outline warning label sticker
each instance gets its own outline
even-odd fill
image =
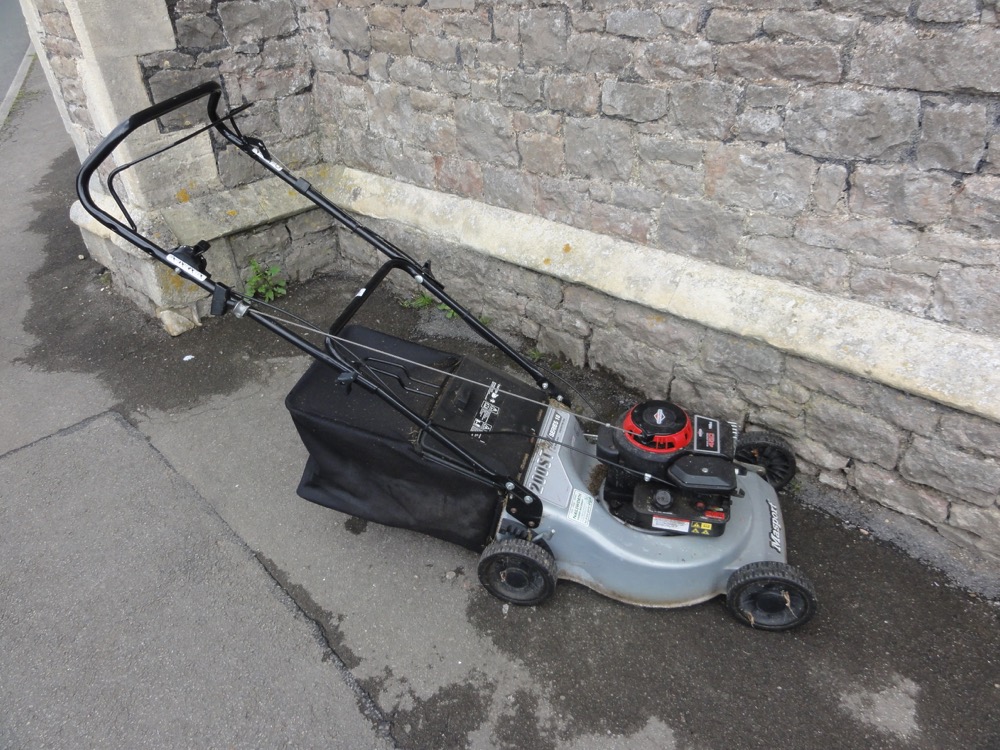
[[[594,498],[578,489],[574,489],[569,505],[568,512],[568,517],[577,522],[589,526],[594,504]]]
[[[658,529],[683,533],[687,533],[690,528],[690,521],[671,517],[654,515],[652,518],[652,527]]]

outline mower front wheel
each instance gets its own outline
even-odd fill
[[[555,589],[557,574],[555,561],[551,553],[534,543],[523,539],[509,538],[494,541],[482,552],[478,566],[479,581],[490,593],[501,600],[515,605],[528,606],[540,604],[551,596]]]
[[[739,437],[735,453],[735,460],[747,464],[759,466],[763,469],[765,480],[777,491],[784,489],[796,474],[797,467],[793,450],[785,440],[770,432],[758,431],[749,431]]]
[[[727,583],[726,600],[728,609],[736,619],[754,628],[772,631],[788,630],[802,625],[814,615],[817,609],[817,601],[813,586],[809,580],[794,567],[785,563],[773,561],[762,561],[745,565],[734,572]]]

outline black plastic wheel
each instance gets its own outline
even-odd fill
[[[739,438],[734,458],[739,462],[760,466],[764,469],[765,479],[777,491],[784,489],[796,474],[796,460],[791,446],[783,439],[772,433],[760,431],[743,433]]]
[[[781,631],[798,627],[806,622],[815,614],[818,605],[812,583],[794,567],[785,563],[769,561],[746,564],[732,574],[727,585],[726,599],[728,608],[736,619],[755,628],[772,631]]]
[[[482,552],[478,566],[479,581],[492,594],[503,601],[522,606],[537,605],[551,596],[556,586],[556,565],[552,554],[533,542],[517,538],[509,538],[494,541]]]

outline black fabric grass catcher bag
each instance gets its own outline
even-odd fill
[[[480,552],[495,532],[503,508],[499,491],[487,483],[427,459],[426,452],[435,452],[432,438],[428,440],[419,427],[381,399],[360,387],[347,388],[337,381],[339,373],[322,362],[314,362],[289,393],[285,403],[309,455],[297,492],[305,499],[363,519],[424,533]],[[449,393],[447,373],[458,369],[464,358],[357,326],[348,326],[341,336],[360,345],[355,351],[393,392],[406,398],[408,405],[426,419],[442,409]],[[386,351],[403,358],[431,366],[435,371],[409,366],[405,370],[391,357],[372,357],[371,350]]]

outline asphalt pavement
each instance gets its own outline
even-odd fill
[[[29,51],[30,43],[24,19],[19,3],[15,0],[0,0],[0,92],[6,92],[14,78],[15,73],[25,54]]]
[[[0,134],[3,183],[0,294],[0,421],[0,748],[152,747],[499,748],[708,750],[714,748],[1000,748],[1000,640],[997,566],[960,553],[921,528],[804,479],[784,502],[792,561],[813,579],[822,602],[816,619],[794,633],[763,634],[736,623],[718,600],[681,610],[645,610],[619,604],[574,584],[560,584],[552,600],[536,608],[506,607],[483,591],[476,578],[476,555],[430,538],[355,520],[297,498],[295,488],[306,456],[282,404],[309,360],[248,322],[229,316],[174,339],[111,290],[106,275],[90,260],[68,214],[78,162],[36,65]],[[366,313],[368,322],[466,351],[470,346],[436,310],[416,313],[387,300]],[[327,278],[293,287],[287,303],[302,313],[330,321],[358,286],[357,278]],[[615,388],[596,375],[566,372],[599,395]]]
[[[1,127],[23,81],[22,72],[26,57],[32,52],[24,18],[17,0],[0,0],[0,127]]]

